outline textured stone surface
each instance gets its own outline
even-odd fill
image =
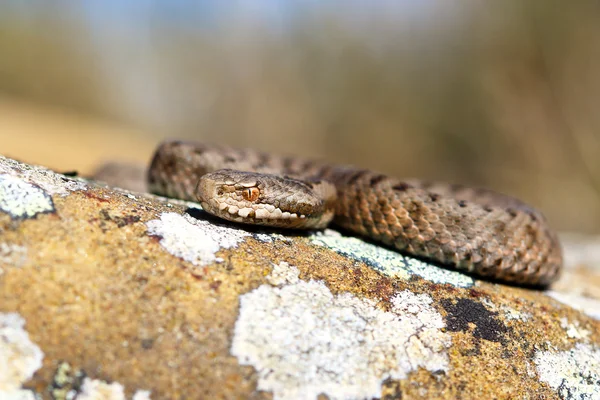
[[[599,270],[590,261],[582,261],[581,239],[569,244],[571,267],[551,291],[543,292],[485,282],[403,256],[398,253],[333,231],[306,233],[286,233],[245,228],[217,221],[200,210],[197,205],[111,188],[0,158],[0,366],[7,366],[6,373],[0,373],[0,393],[6,398],[41,398],[123,399],[274,398],[281,399],[426,398],[437,399],[530,398],[599,399],[600,393],[600,298],[598,291]]]

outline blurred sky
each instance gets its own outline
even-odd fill
[[[183,24],[191,24],[197,27],[199,22],[206,23],[209,27],[211,22],[223,16],[236,12],[249,14],[273,27],[284,28],[294,16],[306,10],[324,7],[343,9],[343,13],[349,18],[358,20],[368,18],[372,13],[383,14],[394,13],[397,17],[401,14],[415,18],[434,10],[438,0],[376,0],[368,2],[361,0],[330,0],[326,2],[315,0],[235,0],[224,2],[212,0],[202,0],[145,1],[137,0],[126,2],[115,0],[102,1],[94,0],[81,3],[90,20],[97,19],[104,20],[108,18],[128,21],[143,20],[147,18],[159,15],[166,20]],[[12,0],[13,3],[19,3],[19,0]],[[29,5],[20,6],[25,8]]]
[[[462,8],[458,3],[446,8],[445,2],[437,0],[375,0],[366,2],[362,0],[330,0],[325,2],[317,0],[235,0],[224,2],[213,0],[176,0],[166,1],[134,0],[130,1],[108,0],[93,0],[81,2],[60,1],[52,2],[52,6],[67,16],[71,14],[85,19],[87,25],[92,33],[100,37],[114,32],[136,34],[157,24],[166,25],[174,25],[182,29],[207,30],[218,28],[220,21],[238,16],[269,29],[274,33],[283,33],[292,25],[294,20],[308,13],[326,10],[337,10],[340,20],[357,27],[363,24],[371,24],[384,18],[394,20],[401,26],[404,20],[422,24],[433,19],[441,20],[448,17],[449,10]],[[48,4],[41,0],[26,1],[18,0],[4,0],[0,5],[0,12],[9,17],[33,21],[40,15],[48,14]]]

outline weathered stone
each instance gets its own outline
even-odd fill
[[[309,233],[271,231],[235,226],[207,216],[198,205],[114,189],[0,157],[0,398],[34,399],[35,394],[44,398],[125,399],[275,398],[280,399],[428,398],[432,399],[549,398],[600,399],[600,299],[594,290],[580,291],[560,284],[574,277],[570,269],[554,291],[543,292],[485,282],[404,256],[394,251],[329,230]],[[598,279],[598,269],[588,269],[588,282]]]

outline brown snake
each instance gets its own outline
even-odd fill
[[[542,214],[519,200],[490,191],[443,183],[429,183],[417,180],[401,180],[367,170],[257,152],[252,150],[234,149],[180,141],[166,141],[158,147],[149,169],[148,180],[150,191],[165,196],[200,202],[206,212],[237,222],[295,228],[323,228],[333,216],[333,223],[354,233],[391,246],[402,252],[480,276],[507,283],[546,286],[558,278],[562,265],[561,249],[556,235],[548,226]]]

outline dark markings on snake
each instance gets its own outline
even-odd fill
[[[269,162],[269,156],[265,153],[259,153],[257,157],[258,157],[258,162],[256,166],[257,169],[262,169],[268,166]]]
[[[308,160],[306,160],[301,166],[301,170],[299,171],[308,171],[309,169],[312,165],[313,164],[312,161]]]
[[[532,221],[538,221],[538,219],[537,215],[534,211],[530,210],[526,210],[526,213],[531,217]]]
[[[175,169],[176,171],[177,165],[176,160],[172,158],[170,158],[166,160],[161,160],[161,167],[168,173],[172,173]]]
[[[283,166],[286,170],[290,170],[294,169],[292,167],[293,163],[293,159],[289,157],[285,157],[283,160]]]
[[[393,190],[400,191],[405,191],[413,188],[413,186],[405,182],[402,182],[393,186]]]
[[[359,170],[352,174],[348,181],[348,184],[352,184],[358,181],[358,179],[359,179],[368,173],[368,171],[364,170]]]
[[[68,177],[77,177],[79,175],[78,171],[74,170],[70,171],[66,171],[62,172],[62,174]]]
[[[300,182],[307,188],[312,189],[320,183],[318,182],[306,181],[308,182]]]
[[[314,188],[316,186],[323,184],[323,181],[321,180],[310,180],[306,182],[310,187],[310,188]]]
[[[376,185],[387,178],[385,175],[383,175],[379,174],[379,175],[372,176],[369,182],[369,185],[372,187]]]

